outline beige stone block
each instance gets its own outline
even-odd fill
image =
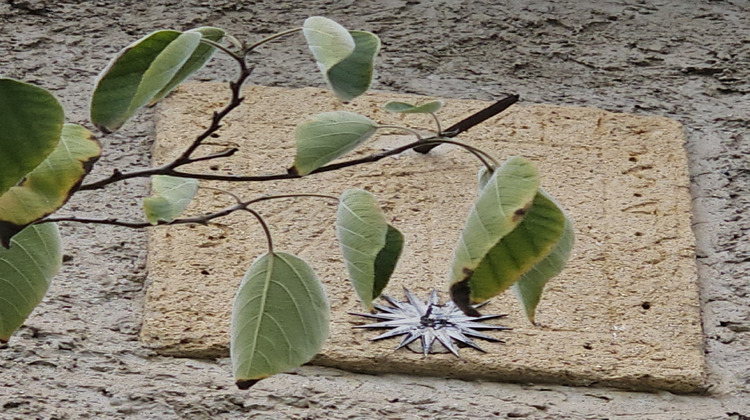
[[[363,321],[347,314],[361,310],[346,275],[334,233],[335,203],[312,198],[266,201],[254,208],[269,221],[277,249],[295,253],[310,263],[324,283],[332,306],[331,337],[313,363],[361,372],[392,372],[486,380],[607,385],[635,389],[663,389],[681,392],[698,391],[705,385],[700,315],[683,130],[677,122],[664,118],[611,113],[589,108],[519,105],[461,135],[460,140],[488,151],[500,160],[520,154],[536,162],[542,175],[544,188],[562,204],[574,221],[577,237],[573,255],[564,272],[549,283],[537,313],[538,326],[529,325],[511,292],[494,299],[483,312],[511,314],[505,322],[514,331],[492,333],[506,343],[481,343],[488,353],[462,348],[460,359],[448,354],[424,356],[406,350],[394,351],[397,340],[371,341],[377,331],[351,329]],[[202,182],[204,186],[224,189],[247,199],[267,194],[315,192],[338,195],[347,188],[364,188],[376,194],[390,221],[404,233],[407,244],[402,258],[385,293],[401,299],[404,286],[424,297],[435,287],[445,300],[451,255],[465,217],[476,196],[477,161],[459,148],[443,145],[426,156],[410,152],[372,164],[290,180],[250,183]],[[228,355],[229,318],[233,296],[246,269],[266,249],[264,233],[249,215],[235,213],[208,226],[177,226],[150,230],[149,283],[141,339],[161,354],[210,358]],[[219,138],[210,139],[206,152],[238,144],[240,151],[231,158],[195,164],[191,171],[221,174],[283,174],[294,159],[293,127],[317,112],[345,109],[367,115],[379,122],[429,129],[432,123],[428,116],[387,114],[379,106],[390,100],[420,101],[428,98],[386,93],[370,93],[350,104],[341,104],[328,92],[312,88],[292,90],[248,85],[245,89],[246,102],[225,120]],[[223,106],[229,90],[223,85],[195,83],[183,86],[160,107],[154,158],[158,164],[171,160],[209,124],[211,112]],[[213,189],[201,189],[189,211],[192,215],[233,205],[232,197]],[[439,117],[448,125],[488,105],[485,101],[448,100]],[[385,132],[348,157],[359,156],[412,141],[402,133]]]

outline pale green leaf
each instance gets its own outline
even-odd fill
[[[539,176],[535,167],[526,159],[519,157],[512,157],[496,169],[487,185],[483,188],[468,217],[455,252],[451,278],[451,284],[465,279],[465,270],[473,271],[485,256],[500,240],[514,229],[522,221],[526,211],[530,207],[539,187]]]
[[[355,47],[355,43],[353,38],[349,31],[334,21],[320,16],[314,16],[306,19],[303,25],[303,32],[310,50],[324,74],[332,67],[342,61],[354,51]]]
[[[443,102],[439,100],[431,101],[418,105],[413,105],[408,103],[396,101],[392,101],[385,104],[384,108],[387,112],[398,113],[434,113],[441,109]]]
[[[45,160],[26,176],[24,180],[0,196],[0,244],[6,248],[9,244],[10,238],[30,224],[54,212],[65,204],[101,154],[101,147],[90,131],[76,124],[64,124],[59,142],[54,150]]]
[[[370,32],[358,31],[349,31],[355,43],[355,50],[343,60],[328,69],[325,73],[326,79],[331,89],[341,101],[348,102],[366,92],[370,87],[374,73],[374,60],[380,48],[380,41],[378,37]]]
[[[177,86],[185,80],[191,75],[203,67],[211,58],[217,49],[210,45],[201,42],[189,58],[179,70],[165,86],[149,101],[149,105],[153,105],[171,92]],[[213,27],[201,27],[186,31],[187,33],[196,32],[200,33],[203,39],[209,40],[215,42],[219,42],[225,37],[225,30]]]
[[[26,319],[43,298],[53,278],[61,266],[62,262],[61,240],[57,227],[54,223],[46,223],[27,227],[13,238],[9,249],[0,248],[0,342],[7,342],[14,331],[21,327]]]
[[[378,125],[368,118],[357,114],[345,111],[320,113],[311,120],[300,124],[295,131],[297,151],[293,169],[298,175],[305,175],[347,153],[351,151],[368,139],[377,129]]]
[[[328,335],[330,309],[321,282],[307,263],[294,255],[283,253],[267,253],[257,259],[246,273],[235,298],[232,313],[230,350],[236,384],[241,389],[247,389],[259,381],[274,374],[286,371],[306,363],[319,352]]]
[[[523,307],[528,319],[533,323],[535,322],[535,314],[537,306],[541,298],[544,287],[549,280],[559,274],[566,264],[570,256],[574,242],[574,234],[573,225],[566,215],[562,235],[557,243],[547,256],[540,261],[521,277],[517,282],[513,284],[512,288]],[[542,194],[547,195],[542,190]],[[551,202],[551,198],[547,197]]]
[[[561,209],[538,185],[538,177],[531,163],[521,158],[513,158],[497,169],[481,191],[479,200],[472,210],[472,215],[477,214],[476,219],[470,216],[456,249],[451,281],[451,294],[455,303],[470,315],[478,314],[470,305],[490,299],[523,279],[516,290],[530,320],[534,322],[534,313],[545,283],[563,268],[571,249],[573,237],[570,223]],[[478,258],[466,257],[473,251]],[[527,199],[533,192],[532,201]]]
[[[44,89],[19,81],[7,78],[0,78],[0,194],[5,193],[45,159],[55,148],[59,140],[64,120],[63,109],[54,96]]]
[[[374,196],[365,190],[352,189],[346,191],[341,195],[337,214],[336,231],[349,275],[349,279],[366,310],[372,310],[372,301],[378,297],[386,286],[395,267],[403,247],[403,235],[395,228],[388,224]]]
[[[169,30],[162,30],[150,34],[127,47],[117,56],[110,63],[100,76],[92,97],[91,108],[91,122],[105,132],[117,130],[142,107],[146,105],[170,83],[198,47],[202,36],[200,32],[181,32]]]
[[[147,220],[153,225],[157,225],[159,221],[170,222],[179,216],[188,206],[197,192],[199,181],[195,179],[160,175],[152,177],[152,196],[143,199],[143,207]]]
[[[540,181],[536,168],[528,161],[521,157],[512,157],[496,169],[485,187],[481,190],[478,198],[469,214],[455,251],[450,280],[453,299],[464,311],[471,311],[469,302],[477,302],[474,286],[470,281],[475,271],[493,248],[522,222],[526,213],[531,206],[538,189]]]

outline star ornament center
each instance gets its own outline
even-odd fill
[[[354,315],[380,321],[353,327],[371,329],[391,329],[372,339],[373,341],[396,337],[404,336],[395,350],[405,347],[417,353],[428,354],[450,352],[459,358],[459,347],[470,347],[483,352],[485,351],[471,339],[481,339],[492,342],[504,342],[499,339],[480,332],[479,330],[512,330],[508,327],[481,323],[488,320],[506,317],[508,314],[487,315],[475,317],[466,315],[451,301],[440,305],[437,290],[432,291],[425,303],[408,290],[404,289],[407,300],[403,302],[385,295],[381,296],[389,305],[374,304],[377,313],[350,313]]]

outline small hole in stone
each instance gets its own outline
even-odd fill
[[[217,165],[212,165],[211,164],[210,169],[214,171],[219,170],[219,166]]]
[[[639,237],[643,235],[643,233],[639,232],[635,232],[634,235]]]
[[[209,275],[210,274],[208,270],[204,269],[202,271],[201,269],[201,274],[205,275]]]
[[[584,349],[591,350],[593,349],[593,346],[589,343],[585,343],[583,346]]]
[[[636,197],[642,197],[642,194],[640,193],[634,193],[633,196]]]
[[[628,160],[631,162],[636,162],[639,160],[635,157],[630,157]]]
[[[651,307],[651,303],[647,301],[641,304],[641,307],[645,310],[649,310]]]

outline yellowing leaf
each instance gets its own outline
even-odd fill
[[[65,124],[58,144],[54,151],[19,184],[11,188],[4,194],[0,195],[0,244],[7,248],[10,244],[10,238],[30,224],[54,212],[63,206],[99,157],[101,152],[100,145],[91,132],[80,126],[73,124]]]
[[[572,225],[558,205],[540,188],[538,176],[532,164],[523,158],[513,157],[496,170],[489,179],[480,171],[480,184],[486,182],[469,216],[455,252],[451,278],[451,295],[455,303],[469,315],[477,316],[478,312],[470,305],[485,301],[517,283],[516,290],[529,319],[533,322],[535,310],[546,282],[561,271],[569,255],[573,242]]]
[[[43,88],[8,78],[0,78],[0,194],[4,193],[14,186],[43,161],[55,148],[59,140],[63,125],[64,117],[63,109],[55,97]]]

